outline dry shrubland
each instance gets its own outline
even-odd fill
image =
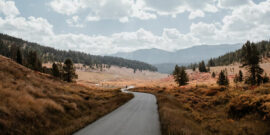
[[[270,84],[266,84],[259,87],[250,87],[242,84],[234,87],[221,87],[214,85],[209,85],[204,84],[200,85],[190,85],[183,87],[161,87],[157,86],[147,87],[149,86],[135,88],[134,91],[146,92],[155,94],[157,98],[161,124],[163,135],[186,135],[209,134],[220,134],[224,135],[241,134],[252,134],[261,135],[270,134]]]
[[[0,56],[0,130],[1,134],[8,134],[12,135],[23,134],[70,134],[120,106],[133,97],[131,96],[133,95],[121,93],[119,89],[108,89],[106,90],[89,88],[82,85],[67,83],[48,75],[33,71],[22,66],[4,57]]]

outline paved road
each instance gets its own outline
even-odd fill
[[[150,94],[134,92],[130,92],[134,94],[134,98],[127,103],[120,107],[114,111],[103,117],[98,120],[75,133],[74,135],[161,135],[160,128],[159,118],[157,108],[156,100],[155,96],[154,96]],[[126,89],[122,89],[122,91],[126,92]]]

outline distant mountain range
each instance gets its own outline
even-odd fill
[[[157,67],[159,72],[166,73],[171,73],[172,70],[175,65],[175,64],[184,65],[201,61],[220,56],[226,53],[234,51],[241,48],[243,44],[223,44],[221,45],[202,45],[191,47],[192,48],[183,49],[172,52],[154,48],[150,49],[146,49],[138,50],[131,52],[122,52],[114,54],[111,56],[121,57],[127,59],[136,60],[148,63],[153,65]]]

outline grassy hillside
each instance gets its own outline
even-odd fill
[[[0,54],[13,59],[16,59],[16,53],[18,49],[22,50],[25,57],[30,50],[35,51],[38,53],[43,62],[53,62],[57,61],[62,62],[66,59],[69,58],[75,63],[80,63],[91,66],[96,66],[97,68],[101,68],[104,64],[109,66],[113,65],[121,67],[125,67],[134,69],[135,70],[144,70],[157,71],[157,68],[149,64],[142,62],[134,60],[129,60],[117,57],[104,56],[92,55],[86,53],[74,51],[67,51],[59,50],[49,47],[42,46],[36,43],[29,42],[24,40],[7,35],[1,34],[0,32]]]
[[[120,90],[110,90],[92,89],[75,84],[63,82],[48,75],[33,71],[20,65],[5,57],[0,56],[0,133],[12,135],[35,134],[43,135],[44,134],[70,134],[109,112],[115,109],[133,97],[131,95],[122,93]]]

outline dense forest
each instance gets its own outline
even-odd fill
[[[74,63],[81,63],[88,66],[93,67],[95,66],[98,67],[102,66],[104,64],[109,66],[113,65],[121,67],[125,67],[134,69],[134,71],[138,70],[142,70],[157,71],[157,68],[149,64],[142,62],[139,61],[129,60],[121,58],[108,56],[103,56],[91,55],[86,53],[74,51],[68,50],[70,51],[59,50],[49,47],[42,46],[36,43],[29,42],[24,40],[7,35],[3,34],[0,34],[0,55],[3,55],[10,58],[16,59],[16,54],[18,49],[20,49],[22,53],[22,56],[26,56],[29,52],[34,51],[35,51],[42,62],[62,62],[67,58],[71,59]]]

